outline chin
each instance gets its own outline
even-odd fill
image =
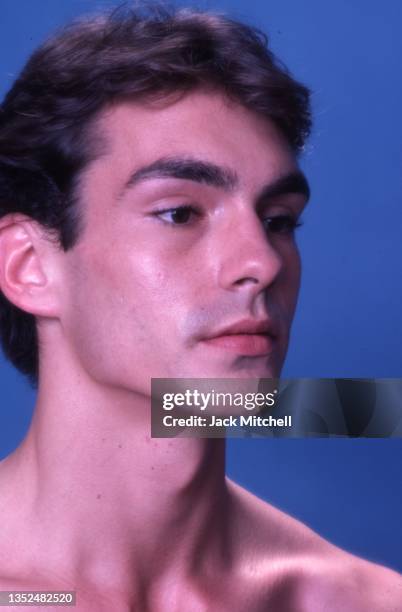
[[[211,364],[211,363],[196,367],[185,377],[189,378],[232,379],[243,379],[278,378],[281,370],[281,365],[272,363],[270,359],[259,357],[260,358],[242,357],[235,359],[232,363],[218,364]]]
[[[257,363],[243,366],[237,370],[231,377],[238,378],[278,378],[280,374],[280,368],[264,364],[255,364]]]

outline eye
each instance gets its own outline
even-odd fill
[[[290,215],[275,215],[277,216],[268,217],[263,219],[263,223],[267,231],[267,232],[275,234],[289,235],[293,233],[296,229],[303,224]]]
[[[194,207],[190,205],[182,205],[184,206],[173,207],[173,208],[157,211],[153,214],[167,223],[171,225],[188,225],[195,217],[200,216],[200,212]]]

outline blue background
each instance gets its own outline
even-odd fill
[[[313,197],[298,238],[304,263],[303,285],[284,374],[289,377],[402,377],[401,354],[402,248],[401,243],[402,215],[401,188],[402,165],[402,85],[400,64],[402,57],[402,4],[397,0],[378,1],[372,0],[338,0],[335,4],[318,0],[273,0],[266,2],[239,0],[219,0],[197,4],[202,8],[218,9],[257,26],[269,33],[271,47],[298,78],[312,88],[315,128],[302,163],[311,183]],[[401,487],[402,442],[398,440],[231,440],[228,445],[228,475],[265,499],[297,517],[335,543],[355,553],[402,570]],[[3,97],[31,51],[55,28],[76,15],[116,3],[87,0],[2,0],[0,30],[0,93]],[[0,414],[0,458],[8,454],[20,441],[28,428],[35,397],[25,381],[0,356],[1,409]]]

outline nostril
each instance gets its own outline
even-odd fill
[[[247,277],[239,279],[235,282],[236,285],[241,286],[246,285],[249,283],[254,284],[258,284],[259,281],[255,278],[250,277]]]

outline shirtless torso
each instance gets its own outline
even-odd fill
[[[50,531],[39,542],[34,528],[35,519],[29,520],[21,507],[13,507],[13,495],[3,487],[0,521],[0,590],[31,591],[76,591],[76,611],[119,612],[334,612],[398,612],[402,610],[402,577],[390,570],[355,557],[330,544],[301,523],[264,502],[227,479],[227,497],[223,533],[215,533],[216,551],[212,550],[212,561],[208,563],[207,548],[215,545],[201,534],[196,545],[198,550],[185,569],[174,566],[174,560],[163,573],[143,577],[140,564],[123,587],[94,574],[91,580],[83,558],[77,554],[65,574],[54,562],[55,539],[60,541],[60,558],[70,552],[59,533]],[[134,537],[127,545],[128,551],[137,545]],[[177,542],[172,540],[169,547],[173,553]],[[66,505],[74,503],[66,494]],[[96,553],[97,544],[94,540],[93,548]],[[159,567],[159,558],[155,563],[155,568]]]

